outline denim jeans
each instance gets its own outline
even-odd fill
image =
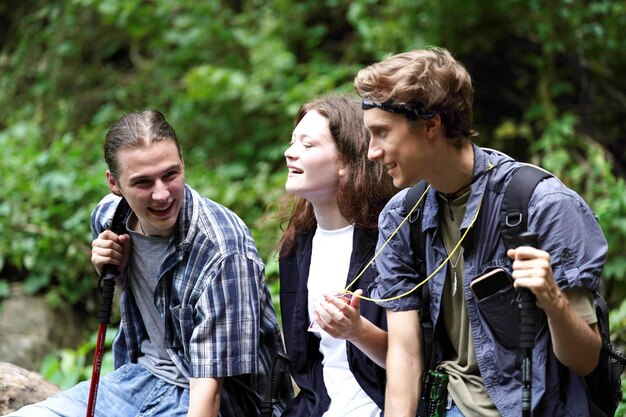
[[[189,400],[189,390],[168,383],[156,377],[140,365],[136,364],[127,364],[100,378],[97,396],[95,417],[102,417],[167,416],[179,416],[183,417],[187,415]],[[90,381],[85,381],[67,390],[58,393],[50,397],[45,401],[24,407],[5,417],[82,417],[86,415],[87,404],[90,387]]]
[[[464,416],[458,407],[452,401],[452,405],[450,409],[446,408],[445,413],[445,417],[464,417]],[[423,411],[420,403],[420,407],[418,411],[418,417],[423,417]]]
[[[451,409],[446,410],[445,417],[464,417],[462,413],[458,407],[457,407],[454,403],[451,408]]]

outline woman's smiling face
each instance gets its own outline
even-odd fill
[[[294,129],[290,145],[284,152],[288,169],[288,177],[285,185],[286,191],[308,200],[313,204],[335,201],[341,165],[336,144],[330,133],[328,119],[315,111],[309,111],[300,121]]]

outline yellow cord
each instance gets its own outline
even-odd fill
[[[398,231],[410,217],[415,210],[419,205],[431,187],[432,186],[428,185],[424,192],[405,217],[396,228],[389,237],[364,268],[360,272],[347,286],[341,293],[353,293],[348,290],[363,274],[367,269],[374,261],[394,236],[396,235]],[[360,296],[360,298],[367,299],[363,296]]]
[[[393,237],[409,218],[425,196],[430,188],[430,184],[413,207],[402,221],[368,263],[348,286],[341,292],[344,294],[348,293],[361,299],[376,302],[383,302],[395,300],[407,296],[426,283],[451,259],[461,245],[465,238],[477,219],[482,203],[482,198],[477,208],[474,218],[454,248],[449,254],[447,258],[427,277],[410,290],[406,292],[393,297],[381,299],[375,299],[361,295],[357,295],[352,291],[348,290],[361,276],[374,261]]]

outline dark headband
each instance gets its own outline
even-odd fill
[[[413,102],[409,104],[394,104],[392,100],[388,100],[382,103],[376,103],[366,98],[362,98],[362,110],[368,110],[374,108],[378,108],[384,111],[395,113],[403,114],[413,119],[419,117],[426,120],[430,120],[435,116],[436,112],[434,111],[427,111],[424,109],[424,105],[421,101]]]

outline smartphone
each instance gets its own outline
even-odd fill
[[[470,288],[475,297],[479,300],[481,300],[496,293],[504,288],[512,286],[513,282],[509,273],[502,268],[496,268],[473,280],[470,284]]]

